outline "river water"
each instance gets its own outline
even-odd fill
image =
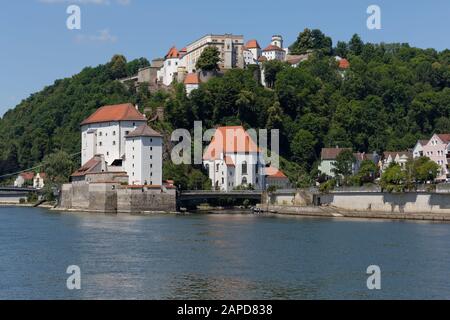
[[[226,213],[214,214],[137,216],[127,215],[111,216],[96,214],[53,213],[44,209],[0,207],[0,299],[377,299],[381,298],[414,299],[450,298],[450,224],[421,222],[330,219]],[[81,290],[68,290],[66,284],[66,270],[69,265],[78,265],[81,271]],[[381,270],[381,290],[368,290],[366,269],[370,265],[378,265]]]

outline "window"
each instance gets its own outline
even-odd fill
[[[102,142],[99,142],[99,146],[102,146]]]
[[[153,164],[150,164],[150,168],[153,168]]]
[[[129,131],[125,131],[125,135],[129,135],[130,132]]]
[[[113,136],[117,135],[116,134],[116,131],[113,131]]]
[[[219,164],[216,164],[216,172],[219,172]]]
[[[242,185],[246,185],[247,183],[247,179],[248,178],[244,177],[242,179]]]
[[[99,132],[99,136],[102,136],[102,132]]]
[[[242,164],[242,174],[247,174],[248,168],[247,162],[245,160]]]
[[[117,145],[116,144],[116,141],[113,141],[113,146]]]

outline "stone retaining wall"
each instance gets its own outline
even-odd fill
[[[117,183],[75,183],[73,184],[66,184],[62,186],[59,208],[63,209],[96,212],[112,213],[123,212],[132,213],[155,212],[176,212],[176,189],[170,189],[169,190],[158,188],[130,188],[124,187]]]

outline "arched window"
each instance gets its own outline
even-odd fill
[[[247,179],[248,178],[244,177],[242,179],[242,185],[246,185],[247,183]]]
[[[247,168],[248,166],[246,161],[245,160],[242,164],[242,174],[244,174],[242,175],[247,174]]]

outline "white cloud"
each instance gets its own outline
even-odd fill
[[[71,4],[85,4],[104,5],[108,5],[112,2],[123,6],[131,4],[131,0],[38,0],[38,2],[45,4],[60,4],[64,3]]]
[[[117,37],[111,34],[109,30],[110,29],[104,29],[99,31],[98,32],[98,33],[94,35],[86,35],[80,34],[76,36],[75,40],[79,43],[87,42],[100,43],[113,43],[117,42]]]

